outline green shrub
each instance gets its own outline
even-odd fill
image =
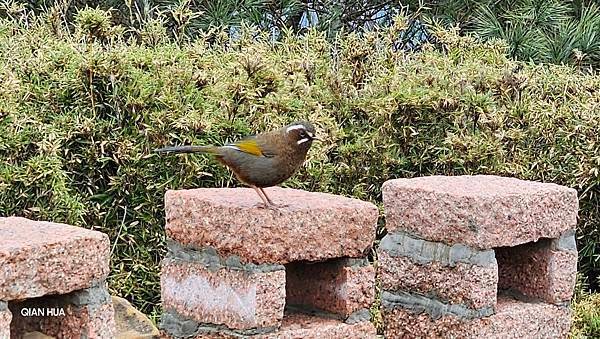
[[[275,44],[262,34],[246,29],[236,41],[218,33],[216,38],[182,45],[161,37],[146,44],[120,38],[115,30],[109,39],[83,39],[77,35],[57,32],[45,16],[27,25],[3,19],[0,24],[0,214],[71,223],[109,233],[113,249],[110,289],[131,300],[146,313],[159,313],[159,261],[165,253],[163,195],[167,189],[233,186],[239,185],[228,171],[206,156],[158,156],[150,150],[172,144],[221,144],[254,132],[271,129],[303,117],[314,122],[324,142],[314,146],[305,167],[284,185],[291,187],[347,195],[380,203],[380,184],[391,178],[441,174],[494,174],[562,184],[579,189],[582,207],[578,232],[582,271],[592,278],[598,275],[600,151],[599,102],[600,77],[580,74],[570,67],[534,65],[508,60],[504,43],[494,40],[483,44],[451,32],[437,32],[438,46],[428,46],[418,55],[393,51],[392,43],[403,23],[365,35],[349,34],[331,42],[315,31],[302,36],[288,35]]]
[[[574,339],[587,338],[596,338],[600,337],[600,293],[591,294],[580,284],[578,284],[571,306],[573,312],[572,321],[572,327],[570,337]]]

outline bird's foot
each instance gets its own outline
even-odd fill
[[[255,205],[259,208],[265,209],[276,210],[287,207],[289,205],[285,204],[279,204],[271,203],[267,204],[263,203],[258,203],[260,204]]]

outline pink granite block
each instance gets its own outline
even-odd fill
[[[570,330],[570,311],[568,307],[564,307],[541,303],[525,303],[506,297],[499,296],[495,314],[488,317],[470,320],[462,320],[450,315],[445,315],[435,321],[427,313],[414,313],[402,308],[382,309],[382,313],[385,327],[384,332],[386,338],[495,338],[499,339],[510,338],[567,338]]]
[[[215,332],[206,333],[202,333],[197,335],[190,336],[186,336],[185,339],[238,339],[241,337],[238,335],[230,334]],[[159,339],[180,339],[181,337],[171,335],[171,334],[164,330],[160,331]]]
[[[368,321],[364,321],[353,324],[347,324],[335,319],[298,314],[289,314],[284,317],[282,326],[278,331],[270,334],[256,336],[257,339],[312,339],[335,338],[370,339],[377,338],[376,330],[372,323]]]
[[[10,337],[10,328],[12,317],[12,315],[8,308],[8,306],[6,302],[0,301],[0,338],[5,339],[11,338]]]
[[[114,338],[116,329],[113,306],[108,292],[105,287],[94,287],[89,289],[82,290],[63,295],[55,295],[29,299],[19,302],[12,302],[9,306],[13,314],[13,320],[11,324],[11,331],[18,337],[26,333],[36,331],[55,338]]]
[[[109,272],[109,240],[107,235],[103,233],[69,225],[46,222],[33,221],[23,218],[9,217],[0,219],[0,300],[11,300],[37,297],[49,294],[63,294],[76,290],[86,288],[106,278]]]
[[[252,272],[223,267],[211,270],[202,264],[167,258],[162,261],[161,282],[161,293],[163,309],[198,322],[225,326],[232,329],[266,328],[280,325],[285,305],[285,273],[284,269],[264,272],[258,271]]]
[[[327,317],[321,317],[295,313],[291,313],[284,316],[281,327],[273,332],[262,334],[244,336],[216,330],[207,332],[203,332],[190,336],[186,336],[186,338],[203,339],[235,339],[239,338],[270,339],[314,339],[337,338],[366,339],[373,339],[377,338],[375,326],[369,321],[363,321],[351,324]],[[163,330],[160,335],[160,339],[174,339],[175,337]]]
[[[368,309],[375,299],[375,269],[365,260],[358,260],[338,259],[320,263],[309,263],[299,262],[286,265],[286,301],[288,305],[301,305],[315,308],[347,317],[353,313],[362,309]]]
[[[482,249],[504,246],[512,246],[537,240],[541,238],[555,238],[566,231],[575,228],[578,210],[577,190],[554,184],[535,182],[495,176],[478,175],[476,176],[437,176],[391,180],[384,183],[382,189],[383,199],[386,217],[386,227],[389,232],[403,231],[416,235],[427,240],[452,244],[458,243]]]
[[[541,303],[528,303],[520,302],[510,298],[500,298],[496,310],[496,314],[490,317],[474,321],[473,331],[474,337],[481,338],[507,338],[505,334],[510,333],[512,338],[567,338],[569,334],[571,323],[571,310],[567,307],[557,306]]]
[[[512,247],[503,247],[495,249],[499,270],[499,279],[498,288],[513,290],[526,296],[543,300],[550,303],[564,303],[571,300],[575,286],[577,270],[577,251],[572,248],[560,248],[553,245],[559,240],[541,239],[540,241]]]
[[[104,304],[95,309],[87,307],[79,307],[72,305],[65,306],[65,317],[60,318],[55,318],[45,317],[41,322],[41,332],[56,338],[116,338],[116,325],[114,317],[114,310],[112,304]]]
[[[298,260],[316,261],[340,257],[361,257],[373,244],[378,216],[376,205],[358,200],[329,194],[274,187],[265,190],[271,199],[287,206],[274,209],[264,208],[255,192],[248,188],[224,188],[169,191],[165,194],[166,224],[166,233],[168,237],[185,246],[198,248],[209,247],[215,248],[221,257],[238,256],[245,262],[282,264]]]
[[[378,251],[378,275],[382,290],[415,292],[427,295],[432,295],[441,300],[454,304],[461,304],[474,309],[493,307],[496,303],[498,275],[498,270],[495,265],[481,266],[465,263],[457,263],[453,266],[444,265],[439,262],[434,262],[419,264],[407,257],[395,257],[390,255],[385,251]]]

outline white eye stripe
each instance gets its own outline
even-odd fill
[[[286,133],[288,133],[293,130],[300,129],[305,129],[305,126],[300,124],[296,125],[289,126],[286,130]]]
[[[304,138],[297,141],[298,146],[299,145],[312,139],[308,138]]]

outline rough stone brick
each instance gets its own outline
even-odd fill
[[[10,338],[10,326],[12,318],[12,315],[8,308],[8,306],[6,302],[2,301],[0,301],[0,338],[2,339],[6,339]]]
[[[243,334],[226,329],[217,327],[212,327],[188,321],[177,320],[173,319],[172,321],[178,322],[179,329],[171,332],[177,332],[178,336],[163,330],[160,337],[166,339],[186,337],[184,338],[207,339],[229,339],[244,338],[267,339],[301,339],[343,338],[362,339],[372,339],[377,338],[375,328],[371,322],[367,320],[363,320],[353,323],[347,323],[330,317],[314,316],[296,313],[285,314],[281,327],[268,333],[253,333],[247,332]],[[187,329],[182,332],[183,327]]]
[[[375,298],[375,272],[374,267],[370,265],[366,259],[334,259],[329,261],[318,263],[295,262],[286,265],[286,301],[288,305],[300,305],[318,309],[348,317],[353,313],[362,309],[369,308]]]
[[[231,329],[223,325],[210,324],[206,323],[201,323],[185,317],[173,312],[166,311],[161,315],[160,332],[160,338],[191,338],[214,339],[229,339],[246,338],[265,333],[277,331],[277,327],[263,328],[252,328],[243,330],[235,329]]]
[[[576,281],[577,265],[577,252],[573,232],[569,232],[558,239],[542,239],[535,243],[529,243],[513,247],[503,247],[495,249],[499,270],[499,279],[498,288],[511,290],[526,296],[558,304],[568,302],[572,297]]]
[[[106,278],[109,272],[109,240],[106,234],[77,227],[62,224],[34,221],[23,218],[9,217],[0,219],[0,288],[0,300],[9,300],[32,298],[50,294],[63,294],[89,287],[102,281]]]
[[[372,323],[368,320],[359,322],[353,324],[349,324],[330,318],[310,316],[302,314],[291,314],[285,316],[280,330],[274,333],[256,336],[257,338],[264,339],[296,339],[300,338],[307,339],[338,338],[368,339],[377,338],[376,330]]]
[[[485,317],[494,314],[494,308],[490,307],[479,309],[473,309],[461,304],[453,304],[441,301],[431,296],[426,296],[421,294],[402,291],[395,292],[383,291],[381,295],[381,304],[383,309],[402,308],[417,313],[426,313],[433,319],[437,319],[444,316],[451,316],[460,319],[473,319]]]
[[[476,309],[493,307],[496,302],[498,275],[498,267],[492,250],[481,251],[460,245],[449,246],[442,243],[429,242],[424,240],[411,237],[405,234],[387,234],[382,240],[378,249],[378,274],[382,290],[414,292],[434,296],[438,299]]]
[[[435,176],[406,179],[396,179],[385,182],[382,187],[387,230],[391,232],[405,232],[416,235],[426,240],[451,244],[461,244],[482,249],[490,249],[495,247],[510,246],[536,241],[541,238],[556,238],[567,231],[575,228],[578,209],[577,191],[573,189],[549,183],[542,183],[495,176],[479,175],[475,176]]]
[[[215,266],[207,266],[202,262],[187,261],[177,258],[165,258],[162,263],[161,280],[161,292],[163,309],[167,312],[176,314],[199,323],[221,325],[229,329],[273,328],[280,325],[285,304],[285,274],[284,267],[280,265],[257,265],[253,270]],[[163,327],[170,326],[168,322],[163,321]]]
[[[458,263],[453,267],[434,262],[427,264],[418,264],[406,257],[392,257],[386,252],[380,252],[378,256],[378,275],[380,279],[382,289],[390,291],[410,291],[435,296],[440,299],[455,304],[463,304],[474,309],[493,307],[496,303],[498,272],[496,267],[483,267],[470,264]]]
[[[18,302],[13,302],[9,304],[14,319],[11,325],[11,331],[17,335],[23,335],[24,333],[36,331],[52,337],[63,338],[114,338],[116,334],[116,328],[112,303],[110,296],[105,286],[98,286],[77,291],[62,295],[55,295],[29,299]],[[53,309],[53,313],[49,313],[49,309]],[[45,313],[40,314],[40,310]]]
[[[464,319],[447,313],[434,318],[425,312],[421,312],[400,307],[393,307],[389,305],[382,307],[382,312],[384,323],[384,333],[386,338],[495,338],[499,339],[508,338],[567,338],[570,327],[570,311],[568,307],[558,306],[550,304],[521,302],[508,297],[499,296],[495,314],[484,318]]]
[[[299,260],[316,261],[341,257],[363,257],[374,241],[378,214],[376,206],[367,202],[329,194],[274,187],[265,190],[273,201],[287,206],[276,208],[264,208],[255,192],[247,188],[202,189],[169,191],[165,194],[166,228],[166,236],[186,247],[199,248],[211,247],[216,249],[221,257],[238,256],[242,261],[260,264],[283,264]]]

